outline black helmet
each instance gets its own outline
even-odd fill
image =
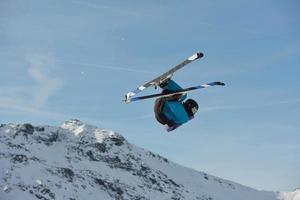
[[[189,99],[185,101],[184,106],[186,111],[190,117],[193,117],[197,111],[199,107],[197,103],[197,102],[192,99]]]

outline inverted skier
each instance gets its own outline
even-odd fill
[[[188,99],[184,101],[187,97],[187,94],[176,94],[176,95],[165,97],[161,97],[156,99],[154,107],[155,116],[158,122],[164,125],[166,125],[166,129],[168,132],[173,130],[177,128],[183,124],[194,118],[195,114],[198,110],[199,106],[198,106],[197,102],[192,99]],[[165,94],[178,91],[183,89],[174,81],[170,79],[158,85],[162,88],[162,94]]]
[[[182,62],[172,68],[166,72],[150,81],[146,82],[145,84],[141,85],[134,90],[127,93],[123,101],[127,103],[138,101],[145,99],[157,98],[154,107],[155,117],[160,124],[166,125],[166,130],[171,131],[177,128],[183,124],[188,122],[189,120],[193,119],[199,107],[196,101],[192,99],[187,99],[187,92],[194,90],[203,89],[208,88],[212,86],[222,86],[226,85],[222,82],[217,81],[183,89],[178,85],[175,81],[171,80],[172,76],[180,69],[192,62],[198,59],[203,57],[203,53],[199,52],[189,57]],[[136,96],[137,94],[150,87],[158,87],[162,88],[162,92],[160,93],[143,96]]]

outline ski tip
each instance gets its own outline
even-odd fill
[[[122,103],[123,102],[128,104],[130,101],[130,100],[126,98],[126,94],[124,99],[122,99]]]
[[[200,52],[195,54],[194,54],[188,58],[188,60],[193,61],[200,58],[204,56],[204,54]]]
[[[212,86],[216,85],[221,86],[225,86],[225,83],[218,81],[217,82],[213,82],[208,84],[204,84],[203,86],[207,85]]]
[[[204,56],[205,55],[201,52],[200,52],[198,53],[197,54],[198,58],[200,58]]]
[[[130,103],[132,98],[135,94],[134,92],[129,92],[125,95],[125,99],[124,97],[123,102],[128,103]]]
[[[217,85],[224,86],[225,86],[225,83],[221,82],[216,82],[219,84]]]
[[[203,53],[199,52],[200,53],[196,53],[188,58],[188,60],[189,60],[193,61],[203,57],[205,55]]]

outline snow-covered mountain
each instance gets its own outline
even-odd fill
[[[300,188],[296,189],[295,191],[291,192],[285,192],[281,193],[281,199],[288,200],[300,200]]]
[[[33,126],[29,124],[0,124],[0,200],[30,200],[35,199],[52,200],[57,199],[78,200],[85,199],[92,200],[129,199],[138,200],[155,199],[190,200],[274,200],[279,198],[277,193],[260,191],[226,180],[178,165],[165,158],[151,152],[128,143],[122,136],[112,131],[98,128],[84,123],[78,120],[68,120],[61,127],[45,126]]]

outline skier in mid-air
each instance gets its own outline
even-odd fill
[[[194,118],[194,116],[197,111],[199,107],[196,101],[192,99],[188,99],[184,101],[187,97],[187,94],[177,94],[172,96],[166,97],[161,97],[156,99],[154,107],[155,116],[158,122],[166,126],[166,131],[171,131],[177,128],[183,124]],[[167,94],[171,92],[175,92],[183,89],[174,81],[170,79],[165,81],[159,85],[163,89],[161,94]]]
[[[166,72],[152,80],[140,86],[134,90],[127,93],[125,96],[124,102],[128,103],[145,99],[156,98],[154,109],[155,115],[157,121],[166,126],[166,131],[171,131],[177,128],[183,124],[194,118],[195,114],[198,110],[199,107],[196,101],[189,99],[185,100],[187,97],[187,92],[194,90],[202,89],[207,88],[213,86],[222,86],[226,85],[222,82],[213,82],[183,89],[176,82],[171,79],[175,72],[192,62],[198,59],[203,57],[203,53],[199,52],[201,53],[196,53],[189,57],[179,64],[175,66]],[[153,87],[157,88],[158,86],[163,89],[161,93],[144,96],[135,96],[139,93],[146,89],[146,88]]]

